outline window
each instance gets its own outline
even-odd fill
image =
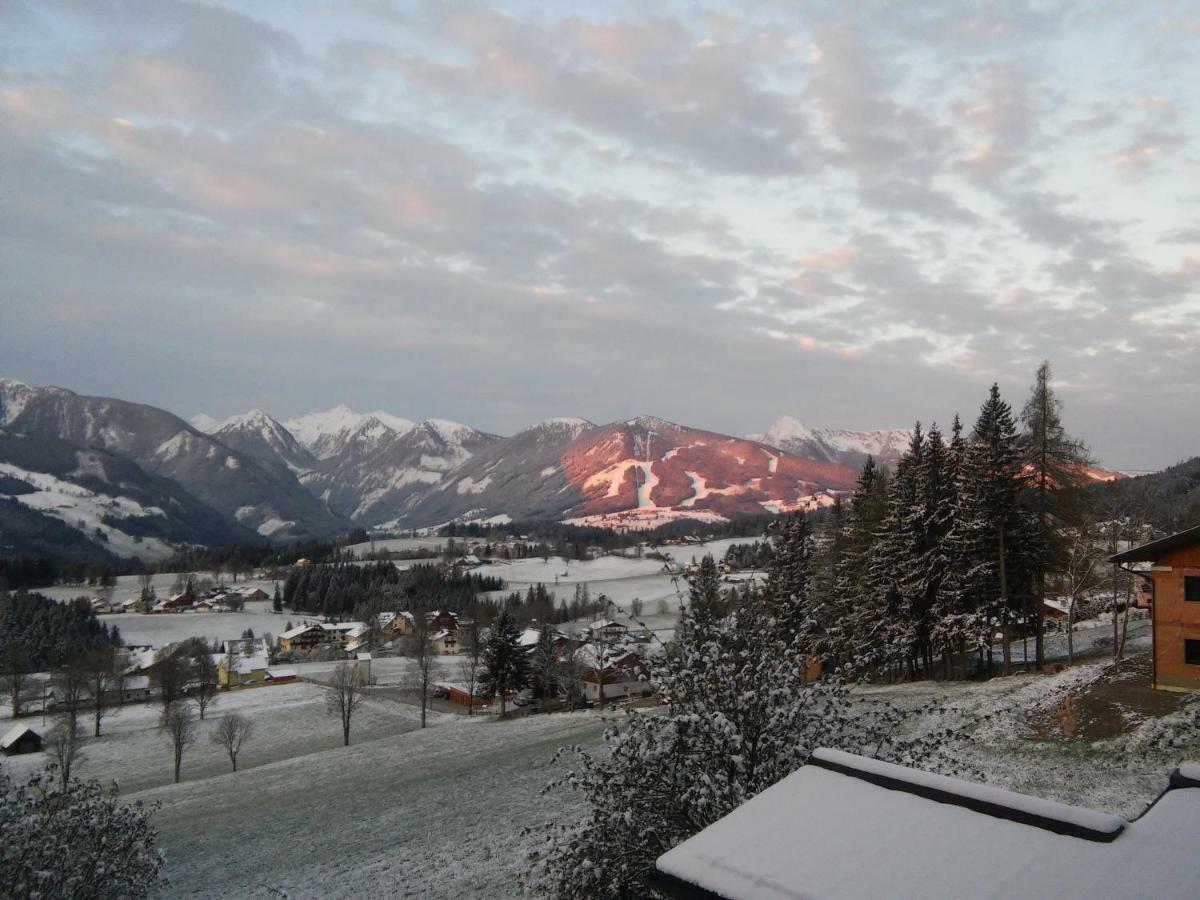
[[[1200,639],[1185,639],[1185,664],[1200,666]]]
[[[1200,576],[1184,576],[1184,599],[1187,601],[1200,602]]]

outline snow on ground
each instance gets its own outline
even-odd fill
[[[228,772],[229,762],[222,749],[209,738],[223,716],[236,711],[252,720],[254,731],[239,757],[239,770],[334,749],[342,744],[340,720],[326,713],[324,692],[317,684],[298,683],[222,693],[198,726],[198,741],[184,753],[183,779],[190,782]],[[173,782],[173,764],[170,741],[158,728],[161,707],[152,703],[132,703],[121,707],[118,714],[103,721],[101,739],[86,738],[82,758],[75,769],[81,777],[116,783],[124,794]],[[353,717],[352,742],[405,733],[419,726],[419,709],[411,704],[371,697]],[[3,763],[15,774],[40,769],[48,759],[43,753],[8,758]],[[41,731],[41,716],[22,719]],[[453,721],[453,716],[434,714],[431,722]],[[86,722],[85,733],[91,736],[91,719]]]
[[[285,890],[290,898],[319,898],[399,896],[437,898],[520,896],[515,878],[524,868],[525,839],[520,829],[576,812],[578,801],[565,796],[542,797],[539,791],[567,766],[550,762],[558,746],[577,744],[593,749],[599,745],[604,719],[592,711],[497,722],[477,717],[455,719],[453,724],[352,742],[351,746],[140,793],[142,799],[163,804],[154,817],[166,855],[171,897],[268,897]]]

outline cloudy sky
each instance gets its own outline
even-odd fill
[[[442,416],[503,433],[555,414],[605,421],[647,413],[732,433],[760,430],[784,412],[812,424],[871,428],[973,415],[993,379],[1019,408],[1039,360],[1051,359],[1069,423],[1109,465],[1149,468],[1200,453],[1200,123],[1200,10],[1195,3],[779,3],[715,4],[280,2],[213,3],[0,0],[0,375],[223,416],[257,405],[283,416],[342,402],[412,417]]]

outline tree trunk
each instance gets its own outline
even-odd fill
[[[180,782],[181,763],[182,753],[176,749],[174,767],[174,780],[176,784]]]
[[[1067,622],[1067,638],[1068,660],[1068,666],[1073,665],[1074,659],[1073,634],[1075,603],[1074,598],[1072,598],[1069,604]]]
[[[999,567],[998,572],[1001,603],[1001,613],[1002,621],[1004,673],[1007,676],[1012,674],[1010,621],[1009,612],[1009,600],[1007,586],[1005,538],[1003,524],[998,529],[998,557]]]

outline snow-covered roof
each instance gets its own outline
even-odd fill
[[[317,628],[322,628],[322,626],[311,623],[305,623],[281,633],[280,637],[286,639],[291,639],[311,630]]]
[[[269,667],[266,671],[266,676],[270,679],[274,680],[292,677],[298,677],[299,673],[299,669],[292,667]]]
[[[0,740],[0,749],[7,750],[17,742],[23,736],[27,733],[32,733],[36,735],[32,728],[24,724],[16,724],[6,732]]]
[[[127,691],[134,690],[148,690],[150,687],[150,680],[148,676],[140,675],[126,677],[123,682],[123,689]]]
[[[256,671],[267,669],[268,663],[267,658],[260,656],[255,657],[243,658],[238,660],[235,665],[235,670],[239,675],[250,674]]]
[[[1131,824],[1117,817],[830,750],[818,750],[810,763],[657,859],[656,866],[675,885],[696,886],[726,898],[863,897],[951,897],[971,893],[1001,895],[1011,883],[1013,859],[1020,859],[1021,880],[1039,896],[1074,898],[1152,896],[1159,898],[1200,897],[1200,867],[1195,866],[1195,833],[1200,824],[1200,787],[1182,787],[1168,792],[1141,818]]]
[[[441,630],[430,636],[430,641],[437,641],[446,639],[448,637],[453,637],[453,633],[448,630]]]

